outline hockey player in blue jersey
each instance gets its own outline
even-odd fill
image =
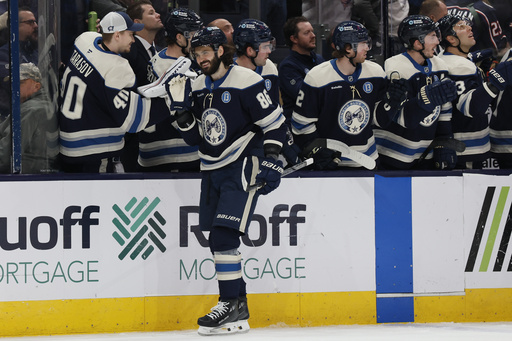
[[[280,103],[279,79],[277,67],[269,58],[270,54],[275,48],[275,40],[270,29],[264,22],[253,19],[243,19],[235,28],[233,35],[233,40],[236,50],[237,57],[235,64],[251,69],[263,77],[268,94],[274,103]],[[287,141],[283,147],[282,153],[289,165],[293,165],[299,162],[299,156],[300,150],[294,143],[290,129],[287,132]]]
[[[385,70],[388,79],[401,78],[407,82],[408,92],[408,97],[401,110],[386,127],[379,120],[374,130],[381,166],[385,169],[453,169],[456,163],[456,150],[446,148],[442,145],[433,148],[435,138],[450,139],[452,135],[451,125],[452,107],[451,101],[455,99],[457,94],[454,82],[448,78],[448,68],[444,61],[435,55],[435,50],[439,43],[440,35],[437,24],[427,17],[420,15],[413,15],[404,19],[400,24],[398,30],[398,37],[408,51],[385,60]]]
[[[489,82],[484,81],[483,73],[468,57],[469,50],[476,42],[472,32],[471,23],[452,15],[447,15],[438,21],[442,37],[441,43],[445,51],[439,56],[445,61],[449,71],[449,76],[457,84],[457,97],[453,103],[452,128],[454,138],[465,143],[466,147],[464,151],[457,153],[457,163],[456,168],[463,169],[481,169],[485,160],[490,156],[489,121],[492,110],[491,105],[502,87],[498,79],[499,75],[495,72],[490,74]]]
[[[282,172],[282,162],[277,159],[285,139],[285,119],[279,104],[273,102],[267,92],[263,78],[254,71],[233,64],[234,47],[228,44],[224,34],[218,27],[207,27],[197,32],[192,39],[192,52],[203,73],[193,82],[189,98],[187,89],[189,82],[183,75],[171,78],[169,90],[172,101],[172,109],[176,111],[177,121],[185,141],[192,145],[198,145],[202,172],[199,223],[201,230],[209,230],[209,243],[216,269],[220,295],[218,303],[209,313],[198,319],[199,333],[203,335],[221,334],[248,330],[249,311],[247,306],[246,285],[241,272],[240,236],[246,233],[259,195],[269,193],[279,185]],[[262,184],[259,189],[245,191],[252,184]],[[182,91],[177,85],[182,82]]]
[[[491,152],[493,157],[497,160],[500,169],[512,169],[512,120],[510,115],[512,106],[512,50],[509,50],[503,57],[500,63],[496,65],[495,69],[489,70],[489,78],[493,77],[496,73],[500,75],[498,80],[502,86],[501,91],[498,96],[497,103],[492,115],[490,125]]]
[[[63,170],[69,172],[122,172],[122,166],[118,161],[124,142],[125,132],[137,132],[170,116],[169,108],[164,98],[149,99],[141,97],[135,90],[136,81],[135,76],[127,60],[121,57],[120,53],[128,52],[134,40],[133,33],[143,28],[143,24],[136,24],[123,12],[111,12],[103,18],[100,23],[103,33],[85,32],[76,39],[73,53],[61,80],[61,100],[59,117],[60,133],[60,149]]]
[[[381,66],[371,61],[366,61],[367,53],[371,48],[371,39],[366,28],[362,24],[352,21],[346,21],[341,23],[333,30],[332,39],[334,59],[325,62],[315,67],[308,72],[301,87],[292,116],[292,131],[299,146],[304,150],[315,138],[326,138],[340,141],[352,148],[377,160],[378,158],[372,127],[374,115],[384,115],[389,122],[391,114],[391,106],[385,106],[386,103],[391,104],[396,112],[399,105],[397,101],[388,103],[386,95],[387,85],[385,74]],[[362,166],[353,161],[342,157],[335,151],[328,149],[315,150],[314,156],[314,168],[318,170],[330,170],[342,167],[358,168]]]
[[[175,122],[170,117],[162,122],[148,127],[139,133],[139,153],[138,162],[142,171],[160,172],[165,171],[199,171],[199,156],[197,152],[197,146],[190,146],[186,144],[178,130]],[[190,41],[194,33],[203,27],[203,21],[194,11],[186,8],[178,8],[170,11],[166,17],[164,25],[167,47],[155,55],[150,61],[150,67],[151,71],[148,82],[153,82],[161,76],[182,56],[188,57],[190,52]],[[198,76],[191,69],[189,75],[193,78]]]

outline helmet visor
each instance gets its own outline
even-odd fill
[[[275,50],[276,44],[276,40],[274,39],[270,40],[272,41],[263,42],[259,44],[258,50],[261,52],[266,53],[270,53]]]
[[[424,37],[424,43],[429,44],[439,44],[441,37],[440,31],[437,28],[436,30],[431,32]]]

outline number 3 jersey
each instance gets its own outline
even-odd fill
[[[135,76],[127,60],[113,52],[103,50],[100,46],[102,36],[94,32],[85,32],[76,39],[73,52],[62,79],[61,86],[61,100],[59,117],[60,133],[60,151],[66,162],[81,163],[118,155],[124,145],[124,136],[126,132],[137,132],[150,125],[169,117],[170,113],[164,99],[146,99],[135,92]]]
[[[267,143],[282,147],[286,132],[284,123],[285,119],[279,104],[273,102],[267,92],[263,78],[252,70],[232,64],[221,79],[213,81],[210,76],[203,75],[199,76],[192,86],[193,105],[192,110],[196,119],[195,123],[187,130],[182,130],[182,135],[189,144],[198,144],[201,163],[201,170],[211,170],[221,168],[245,156],[252,154],[252,148],[260,149]]]
[[[336,58],[315,67],[306,75],[297,99],[292,118],[292,131],[296,138],[296,142],[303,148],[317,137],[327,138],[341,141],[356,150],[376,159],[378,158],[374,136],[372,130],[375,104],[383,98],[387,83],[383,69],[376,63],[369,61],[356,65],[356,71],[351,75],[344,75],[336,65]],[[343,158],[340,166],[349,167],[360,167],[356,162]]]

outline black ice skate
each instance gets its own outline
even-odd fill
[[[201,335],[214,335],[234,333],[238,332],[237,323],[239,314],[238,311],[238,299],[233,299],[224,301],[220,300],[215,307],[211,308],[211,312],[198,319],[198,323],[199,327],[198,332]]]
[[[247,302],[247,297],[242,297],[242,296],[238,298],[238,313],[239,313],[237,326],[238,328],[238,332],[244,333],[249,331],[250,327],[248,322],[249,316],[249,312]]]

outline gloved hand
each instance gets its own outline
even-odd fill
[[[446,170],[450,170],[454,169],[456,165],[457,159],[456,151],[446,148],[442,146],[436,146],[433,151],[433,156],[434,164],[436,169]]]
[[[191,86],[191,82],[189,78],[182,74],[175,74],[168,78],[165,84],[165,88],[170,100],[170,111],[188,111],[192,108]]]
[[[261,193],[259,194],[265,195],[271,192],[276,189],[279,185],[281,180],[281,176],[283,172],[283,165],[282,161],[275,159],[271,157],[266,157],[264,158],[259,158],[260,165],[259,166],[259,171],[256,177],[256,183],[261,183],[264,185],[257,191]]]
[[[287,129],[286,134],[286,140],[281,150],[281,153],[287,161],[288,165],[292,166],[302,161],[300,157],[301,150],[300,149],[294,142],[293,134],[291,133],[290,129]]]
[[[408,90],[407,81],[402,78],[396,79],[391,80],[388,86],[387,91],[385,95],[386,96],[385,101],[385,107],[384,107],[386,111],[391,111],[392,115],[402,108],[403,105],[407,99]]]
[[[424,110],[429,111],[433,111],[436,106],[442,105],[448,102],[451,102],[457,98],[457,91],[456,87],[455,82],[449,79],[444,79],[441,81],[436,81],[430,84],[423,86],[420,90],[418,94],[418,101],[420,105]]]
[[[505,90],[506,86],[512,84],[512,60],[497,64],[495,68],[490,70],[488,74],[489,82],[494,86],[501,91]]]
[[[313,157],[314,161],[313,165],[315,170],[334,170],[338,168],[338,163],[334,160],[341,158],[341,153],[336,151],[331,150],[327,148],[318,148],[320,149],[313,150],[313,154],[308,157]]]
[[[467,58],[475,64],[480,62],[486,59],[492,59],[493,55],[493,50],[491,49],[482,49],[484,50],[480,50],[473,52],[468,53],[468,54]]]

